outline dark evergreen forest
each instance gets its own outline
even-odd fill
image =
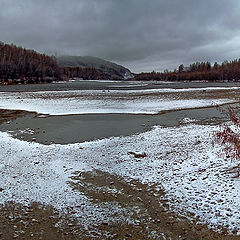
[[[112,79],[112,76],[101,71],[93,68],[65,67],[60,67],[57,63],[55,57],[51,57],[44,54],[40,54],[33,50],[28,50],[24,48],[13,45],[5,44],[0,42],[0,84],[33,83],[48,82],[66,80],[70,78],[95,79]]]
[[[172,71],[165,70],[164,72],[160,72],[142,73],[139,74],[134,77],[134,80],[147,80],[170,81],[198,81],[196,80],[205,81],[240,81],[240,58],[229,62],[225,61],[219,65],[216,61],[213,65],[209,62],[198,62],[194,63],[187,67],[182,64],[176,70]]]
[[[61,70],[57,64],[54,58],[48,56],[44,54],[40,54],[35,51],[31,50],[27,50],[23,48],[12,45],[5,44],[0,41],[0,82],[4,84],[9,83],[7,84],[14,83],[34,83],[52,81],[53,79],[57,79],[61,80]]]

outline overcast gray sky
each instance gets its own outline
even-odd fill
[[[234,0],[116,0],[0,0],[0,40],[6,43],[11,43],[49,54],[68,55],[96,56],[122,64],[135,72],[170,69],[176,68],[182,63],[186,65],[195,61],[222,61],[240,58],[240,0]]]

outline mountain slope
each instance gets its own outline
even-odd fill
[[[122,66],[109,61],[104,60],[100,58],[88,56],[62,56],[57,58],[57,61],[60,66],[69,67],[93,68],[100,70],[104,73],[108,74],[116,78],[117,79],[128,79],[133,77],[134,76],[129,69],[126,68]]]

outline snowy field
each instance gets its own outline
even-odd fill
[[[0,92],[0,108],[4,109],[34,111],[43,114],[58,115],[81,114],[107,114],[111,113],[128,114],[157,114],[162,111],[170,110],[194,108],[213,106],[214,105],[234,102],[237,100],[231,99],[178,99],[177,94],[170,97],[164,97],[160,95],[152,95],[152,93],[161,93],[167,89],[154,90],[132,90],[128,91],[112,90],[110,92],[104,91],[57,91],[35,92],[16,92],[8,93]],[[180,91],[185,93],[188,89],[172,89],[173,93]]]
[[[52,144],[47,146],[32,142],[31,143],[12,138],[8,133],[0,132],[0,171],[1,187],[0,203],[4,204],[8,201],[14,201],[27,205],[35,201],[45,204],[49,204],[64,212],[71,207],[75,208],[74,216],[78,216],[80,222],[86,226],[95,222],[100,222],[105,220],[130,222],[134,221],[129,213],[129,209],[125,209],[116,202],[107,202],[103,204],[93,203],[80,191],[73,191],[69,183],[74,172],[93,172],[97,170],[122,177],[128,182],[133,179],[150,186],[156,185],[156,193],[162,188],[165,192],[172,210],[182,215],[190,216],[216,230],[224,227],[231,231],[240,233],[239,223],[240,219],[240,182],[238,178],[233,178],[234,174],[228,173],[227,169],[236,165],[236,162],[218,157],[221,150],[220,146],[212,145],[216,126],[200,125],[194,124],[194,118],[183,126],[164,128],[160,126],[156,126],[149,131],[126,137],[116,137],[88,142],[63,145]],[[99,113],[110,113],[155,114],[163,110],[204,107],[212,105],[212,99],[168,99],[153,95],[141,96],[144,92],[137,91],[127,93],[116,90],[108,92],[98,91],[33,92],[11,93],[0,92],[0,108],[7,109],[18,109],[53,115]],[[145,158],[138,159],[128,152],[147,153]],[[227,99],[214,99],[214,103],[227,103],[235,100]]]
[[[128,137],[117,137],[90,142],[76,144],[47,146],[36,143],[30,143],[14,139],[6,133],[0,133],[1,160],[0,169],[1,186],[4,190],[0,196],[0,203],[12,200],[26,205],[33,201],[37,201],[46,204],[50,204],[59,209],[65,211],[69,206],[73,206],[84,225],[96,221],[102,221],[107,218],[111,221],[120,220],[131,221],[130,215],[127,220],[123,210],[115,203],[104,205],[92,204],[81,192],[73,191],[67,182],[74,171],[85,172],[99,170],[123,177],[127,181],[134,179],[150,185],[155,184],[164,189],[173,210],[182,214],[191,213],[199,217],[199,222],[206,223],[213,228],[226,227],[230,230],[236,230],[240,232],[240,227],[238,223],[240,218],[240,181],[223,171],[235,165],[218,157],[219,149],[211,145],[214,127],[190,124],[176,128],[169,128],[155,127],[151,131]],[[127,153],[131,151],[142,153],[145,152],[147,156],[140,160]],[[118,212],[117,219],[113,216],[113,212]]]

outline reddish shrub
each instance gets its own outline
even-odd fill
[[[240,160],[240,119],[239,115],[240,113],[239,108],[228,107],[228,111],[226,111],[222,108],[220,111],[226,113],[229,117],[231,121],[231,125],[224,124],[220,126],[220,130],[216,132],[216,142],[224,146],[224,154],[226,158],[232,158]],[[240,166],[240,161],[239,163],[235,168]],[[239,173],[238,171],[238,175],[239,177]]]

